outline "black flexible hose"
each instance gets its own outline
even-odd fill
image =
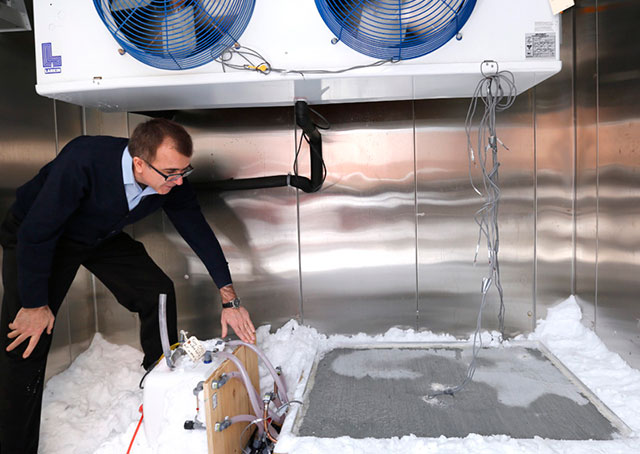
[[[295,111],[296,123],[302,130],[310,146],[310,163],[311,173],[310,178],[294,175],[282,175],[262,177],[224,180],[202,183],[193,183],[194,188],[219,191],[245,190],[293,186],[307,193],[316,192],[321,188],[324,180],[324,165],[322,155],[322,137],[317,127],[311,119],[309,105],[304,101],[300,100],[295,102]]]

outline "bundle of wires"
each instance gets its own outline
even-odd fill
[[[248,47],[235,43],[235,45],[226,49],[215,61],[220,63],[224,73],[229,69],[254,71],[266,75],[272,72],[283,74],[299,74],[304,80],[305,74],[339,74],[359,69],[384,65],[390,63],[396,63],[401,60],[395,59],[377,60],[372,63],[343,68],[335,70],[317,69],[290,69],[276,68],[272,67],[271,63],[266,59],[257,51]],[[241,62],[239,63],[233,63],[234,60]]]
[[[498,210],[501,193],[499,183],[499,175],[498,144],[508,151],[508,149],[498,137],[496,130],[496,113],[504,111],[513,105],[517,93],[513,74],[508,71],[500,71],[496,62],[484,62],[481,65],[482,78],[477,85],[467,113],[465,124],[469,165],[469,178],[474,191],[485,200],[475,214],[475,220],[479,227],[479,232],[474,261],[476,263],[482,239],[486,239],[488,258],[488,272],[482,281],[481,292],[482,296],[473,337],[472,356],[465,378],[460,385],[429,394],[429,398],[444,394],[453,395],[463,389],[473,378],[479,353],[483,346],[481,337],[482,315],[487,302],[487,294],[494,285],[499,295],[499,311],[498,316],[500,333],[504,339],[504,317],[505,311],[498,256],[499,248]],[[474,120],[481,101],[485,107],[477,127],[477,136],[473,139]],[[479,167],[481,174],[481,184],[474,183],[471,170],[474,166]],[[492,75],[484,72],[485,65],[496,69]]]

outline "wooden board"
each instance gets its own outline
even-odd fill
[[[237,423],[220,432],[214,432],[215,423],[223,421],[226,416],[231,417],[243,414],[253,414],[253,410],[245,387],[241,380],[235,378],[228,380],[226,384],[219,389],[215,390],[211,388],[212,381],[217,380],[224,374],[237,370],[235,364],[229,360],[225,360],[206,381],[204,386],[205,398],[208,454],[241,454],[255,428],[247,429],[241,437],[242,432],[249,423]],[[239,346],[233,353],[244,365],[255,389],[259,390],[258,360],[256,353],[244,346]]]

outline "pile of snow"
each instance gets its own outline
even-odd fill
[[[354,439],[347,437],[332,439],[285,436],[278,443],[277,452],[306,454],[335,452],[366,453],[396,453],[419,452],[439,453],[546,454],[626,454],[640,451],[640,372],[630,367],[616,354],[609,351],[595,334],[581,324],[581,312],[573,296],[548,311],[547,320],[541,320],[529,339],[541,341],[584,383],[634,431],[633,437],[608,441],[562,441],[541,439],[521,440],[502,435],[489,437],[472,434],[464,438],[419,438],[412,435],[388,439]],[[137,387],[143,373],[140,365],[143,355],[132,347],[111,345],[97,334],[88,350],[79,356],[69,368],[49,381],[45,389],[40,453],[45,454],[121,454],[126,452],[140,417],[138,409],[142,400],[142,391]],[[327,336],[292,320],[274,333],[269,333],[270,326],[262,326],[257,331],[257,343],[274,365],[281,365],[291,399],[302,394],[304,383],[299,380],[317,354],[338,347],[376,342],[450,342],[456,340],[452,335],[393,328],[381,335]],[[158,454],[184,452],[183,448],[189,445],[189,454],[207,454],[207,444],[203,434],[185,430],[181,426],[166,428]],[[141,427],[131,450],[131,454],[154,454]],[[260,366],[260,381],[263,392],[272,388],[272,381],[266,369]],[[482,333],[485,344],[496,343],[497,333]]]

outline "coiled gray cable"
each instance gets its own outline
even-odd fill
[[[497,136],[496,129],[496,113],[506,110],[513,105],[517,92],[513,74],[508,71],[500,71],[495,61],[495,74],[485,74],[483,68],[486,62],[482,62],[481,67],[482,78],[477,85],[468,110],[465,123],[469,164],[469,178],[474,191],[485,200],[475,215],[475,221],[479,227],[479,233],[474,260],[476,264],[482,238],[486,239],[488,258],[488,275],[483,278],[481,289],[482,298],[476,322],[476,329],[473,336],[472,358],[465,377],[461,384],[427,395],[431,398],[441,395],[453,395],[461,390],[473,379],[480,350],[483,346],[481,332],[483,311],[487,303],[487,294],[493,285],[499,294],[499,329],[504,339],[504,317],[505,311],[498,255],[499,247],[498,211],[500,198],[498,144],[509,150]],[[476,148],[474,153],[472,135],[473,121],[480,101],[484,103],[484,111],[478,125]],[[472,175],[472,165],[477,165],[481,170],[482,192],[474,183]]]

